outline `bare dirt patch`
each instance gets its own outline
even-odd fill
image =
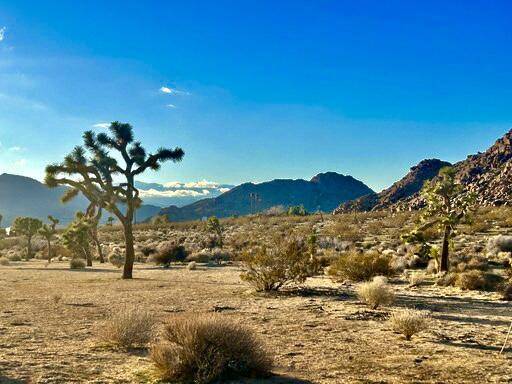
[[[306,289],[270,295],[256,294],[240,280],[237,266],[201,267],[191,272],[183,266],[166,269],[137,265],[135,279],[131,281],[121,280],[117,269],[103,264],[84,271],[69,271],[67,263],[55,263],[46,268],[42,261],[30,261],[0,268],[0,383],[135,383],[152,382],[152,365],[145,350],[117,350],[103,343],[97,336],[102,323],[110,311],[129,305],[143,306],[160,319],[173,312],[221,312],[223,316],[239,319],[254,329],[261,336],[275,356],[277,377],[267,382],[360,383],[453,383],[480,382],[499,383],[512,381],[511,348],[503,355],[498,354],[512,316],[511,306],[492,293],[462,292],[455,288],[443,288],[428,284],[413,288],[398,280],[391,284],[398,296],[394,306],[372,311],[358,301],[351,286],[333,285],[329,279],[322,277],[310,279]],[[430,329],[408,341],[393,332],[386,318],[398,307],[413,307],[431,312],[432,324]]]

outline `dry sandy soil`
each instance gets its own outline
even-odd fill
[[[319,277],[308,281],[306,289],[290,291],[275,295],[258,295],[239,279],[239,270],[236,266],[214,267],[203,266],[193,272],[178,266],[168,270],[137,264],[134,281],[121,281],[119,271],[110,265],[98,265],[88,271],[70,271],[67,263],[54,263],[47,267],[43,261],[17,262],[0,268],[0,383],[151,383],[152,365],[145,350],[122,351],[109,348],[96,335],[109,311],[129,305],[145,306],[162,319],[170,313],[183,311],[206,312],[216,311],[227,317],[235,318],[252,327],[262,338],[275,358],[275,377],[269,380],[257,380],[251,382],[266,383],[512,383],[512,348],[499,355],[512,315],[511,306],[492,293],[464,292],[454,288],[440,288],[427,282],[422,286],[410,289],[404,280],[392,280],[398,298],[393,307],[372,312],[358,301],[349,285],[333,285],[328,278]],[[402,307],[411,307],[431,311],[432,324],[430,329],[408,341],[392,331],[386,319],[390,312]]]

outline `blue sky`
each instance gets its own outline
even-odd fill
[[[279,178],[309,178],[319,172],[334,171],[355,176],[378,191],[391,184],[422,158],[437,157],[451,161],[463,160],[467,154],[484,150],[512,126],[512,29],[510,22],[512,3],[505,1],[228,1],[108,1],[0,1],[0,170],[42,178],[45,164],[61,159],[80,139],[83,131],[116,119],[133,123],[137,137],[151,150],[159,146],[182,146],[186,153],[183,163],[165,165],[159,173],[147,173],[141,180],[155,182],[210,180],[230,184]]]

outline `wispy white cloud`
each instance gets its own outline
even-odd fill
[[[101,123],[97,123],[93,125],[94,128],[103,129],[105,129],[109,127],[110,125],[110,123],[106,123],[102,122]]]
[[[23,147],[17,146],[13,146],[9,148],[8,147],[8,151],[13,152],[20,152],[25,150],[25,148]]]
[[[5,35],[7,27],[6,29],[5,25],[4,27],[0,28],[0,42],[4,40],[5,39]]]
[[[217,188],[219,187],[219,183],[214,182],[205,180],[201,180],[201,181],[194,182],[190,182],[184,183],[184,187],[187,188],[211,188],[209,189]]]
[[[205,189],[201,191],[186,189],[171,190],[159,191],[155,189],[151,189],[147,190],[139,190],[141,198],[148,197],[198,197],[210,195],[210,191]]]
[[[176,105],[172,104],[167,104],[167,107],[172,109],[176,109],[178,107]]]
[[[165,94],[180,95],[189,95],[190,93],[186,91],[178,90],[174,88],[171,88],[166,86],[162,86],[159,91]]]

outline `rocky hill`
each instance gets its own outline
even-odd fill
[[[0,175],[0,214],[3,214],[2,226],[9,226],[17,216],[28,216],[38,218],[46,221],[48,215],[52,215],[60,220],[63,225],[73,220],[76,211],[83,210],[87,207],[88,202],[84,197],[80,196],[66,204],[62,204],[60,199],[66,187],[58,187],[54,189],[50,189],[40,182],[32,178],[5,173]],[[137,210],[137,220],[142,221],[156,214],[161,209],[158,207],[143,205]],[[109,215],[105,213],[103,219]]]
[[[182,207],[171,206],[162,210],[160,214],[168,216],[171,221],[178,221],[193,220],[209,216],[226,217],[236,215],[244,215],[263,211],[271,207],[278,206],[288,207],[295,205],[303,205],[309,211],[331,211],[342,202],[348,201],[373,192],[370,188],[363,183],[350,176],[346,176],[333,172],[317,174],[310,181],[302,180],[279,179],[258,184],[250,183],[242,184],[215,198],[201,200],[192,204]]]
[[[512,129],[498,140],[488,149],[484,152],[468,156],[466,160],[459,162],[454,165],[456,172],[456,178],[464,187],[463,194],[470,192],[475,193],[478,206],[489,206],[512,205]],[[409,198],[394,205],[394,209],[399,210],[420,208],[424,203],[418,193]]]
[[[475,193],[478,206],[489,206],[512,205],[512,129],[498,140],[488,149],[484,152],[469,156],[464,160],[453,165],[456,171],[456,180],[462,184],[464,188],[462,193]],[[393,186],[378,194],[371,194],[341,205],[333,213],[339,213],[351,211],[366,211],[384,209],[388,208],[394,210],[408,210],[421,208],[424,203],[419,192],[424,181],[434,178],[442,167],[450,164],[436,159],[422,161],[415,167],[411,168],[411,172]]]
[[[385,209],[416,194],[422,187],[425,181],[430,180],[436,176],[441,168],[452,165],[450,163],[436,159],[427,159],[422,161],[417,165],[411,168],[408,174],[403,178],[395,183],[390,187],[379,193],[373,193],[345,203],[336,208],[334,214],[355,211],[368,211]]]

